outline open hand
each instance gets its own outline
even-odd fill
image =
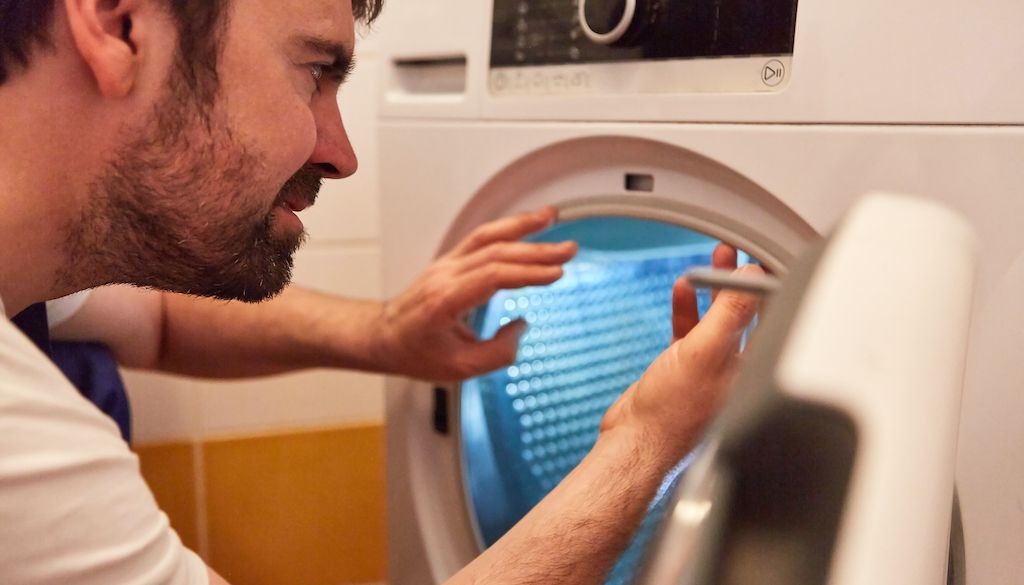
[[[673,288],[673,344],[655,360],[645,373],[607,412],[602,422],[602,433],[615,429],[628,429],[642,435],[644,444],[651,446],[661,455],[674,461],[680,459],[695,446],[701,435],[724,402],[736,370],[743,333],[755,315],[758,307],[756,296],[726,290],[714,296],[713,304],[702,321],[698,319],[696,291],[681,277]],[[736,251],[728,246],[721,245],[714,251],[713,262],[715,268],[736,268]],[[743,274],[759,274],[763,272],[759,266],[749,265],[738,269]]]
[[[558,214],[553,207],[502,219],[482,225],[449,252],[438,259],[402,294],[385,304],[381,326],[382,360],[386,370],[408,376],[439,381],[459,381],[514,363],[520,337],[525,330],[525,321],[516,321],[501,328],[491,340],[481,341],[464,320],[470,311],[486,302],[499,290],[551,284],[563,276],[562,265],[574,257],[578,248],[575,243],[527,243],[520,240],[552,225]]]

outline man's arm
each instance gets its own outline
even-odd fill
[[[69,320],[54,331],[54,337],[65,340],[100,341],[110,347],[118,362],[127,367],[171,372],[200,377],[225,378],[266,375],[305,368],[334,366],[370,370],[375,369],[373,333],[382,310],[382,303],[351,300],[291,287],[272,300],[256,305],[207,299],[120,286],[95,289],[84,306]]]
[[[447,585],[526,585],[556,583],[563,585],[597,585],[603,581],[614,563],[627,546],[666,474],[694,447],[722,403],[733,378],[742,333],[754,315],[757,304],[753,297],[729,292],[720,294],[703,322],[696,326],[696,300],[684,280],[675,289],[675,332],[682,339],[674,343],[605,415],[599,440],[587,457],[543,500],[506,535],[449,581]]]
[[[652,447],[646,444],[642,436],[623,431],[603,433],[590,453],[564,480],[502,538],[451,579],[446,585],[486,584],[491,585],[597,585],[606,578],[615,561],[628,545],[658,487],[672,466],[663,464],[664,455],[651,453]]]
[[[95,290],[79,312],[53,332],[59,339],[99,341],[109,346],[122,365],[206,377],[236,377],[255,376],[313,367],[338,367],[445,380],[463,379],[513,362],[523,324],[514,322],[500,331],[493,340],[479,341],[462,318],[500,289],[549,284],[562,276],[561,265],[575,255],[575,244],[530,244],[519,240],[548,226],[555,220],[555,210],[547,209],[493,222],[480,227],[448,254],[438,259],[405,293],[387,303],[351,300],[292,287],[274,299],[257,305],[212,300],[126,287],[107,287]]]

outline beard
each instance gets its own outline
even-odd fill
[[[259,302],[279,294],[291,280],[294,254],[305,240],[305,233],[288,233],[275,227],[274,210],[289,200],[313,204],[322,182],[320,172],[307,166],[299,171],[273,196],[276,182],[268,176],[263,159],[234,136],[226,120],[182,83],[170,82],[167,96],[158,103],[150,122],[133,132],[137,136],[114,156],[90,187],[88,202],[81,217],[69,227],[68,248],[69,266],[65,273],[65,284],[75,289],[118,283],[220,299]]]

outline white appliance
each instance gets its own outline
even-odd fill
[[[389,0],[381,26],[387,71],[382,96],[381,160],[386,294],[397,293],[436,256],[482,222],[551,203],[560,206],[565,228],[550,235],[593,238],[577,274],[616,280],[624,269],[647,279],[606,302],[640,302],[669,272],[706,253],[707,242],[695,233],[729,241],[781,274],[817,235],[828,233],[857,197],[878,190],[922,196],[961,212],[982,237],[964,386],[956,474],[963,515],[967,582],[982,585],[1018,582],[1024,573],[1024,438],[1022,381],[1024,312],[1017,299],[1024,286],[1024,198],[1017,195],[1024,181],[1024,40],[1019,31],[1024,5],[1016,0],[985,0],[969,4],[929,0],[711,0],[699,3],[676,0]],[[524,374],[520,366],[558,368],[583,379],[594,364],[578,351],[571,355],[524,356],[495,392],[493,378],[454,388],[393,379],[388,388],[389,512],[391,527],[391,582],[398,584],[440,583],[473,558],[536,493],[509,504],[527,488],[543,490],[585,446],[586,425],[614,391]],[[529,346],[539,354],[545,335],[554,335],[551,347],[571,348],[572,327],[541,332],[540,314],[562,316],[580,277],[560,289],[503,295],[478,318],[484,330],[539,304]],[[592,371],[619,382],[643,366]],[[636,356],[649,356],[653,347],[631,341]],[[607,234],[635,237],[635,245]]]

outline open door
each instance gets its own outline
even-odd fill
[[[675,495],[640,582],[646,585],[861,585],[867,583],[933,585],[963,579],[962,528],[954,509],[954,472],[962,385],[972,298],[975,242],[972,232],[960,218],[933,203],[892,196],[871,196],[857,205],[833,236],[798,263],[765,314],[731,402],[711,432],[708,443]]]

